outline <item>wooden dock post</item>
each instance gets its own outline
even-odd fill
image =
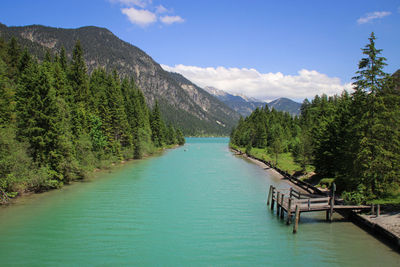
[[[270,184],[269,191],[267,199],[267,205],[268,207],[270,203],[270,199],[273,186],[271,185]]]
[[[379,217],[380,215],[380,204],[377,204],[377,208],[376,217]]]
[[[292,198],[289,198],[288,201],[287,217],[287,225],[290,225],[291,221],[291,212]]]
[[[280,218],[283,219],[284,217],[284,206],[283,208],[284,202],[284,194],[282,194],[281,197],[281,205]]]
[[[336,185],[335,183],[332,183],[331,197],[330,202],[329,219],[330,222],[332,222],[332,220],[334,208],[335,197]]]
[[[331,196],[330,201],[330,209],[326,211],[329,212],[329,222],[332,222],[333,212],[334,200]]]
[[[277,214],[278,218],[283,219],[286,211],[287,217],[286,224],[290,225],[294,219],[293,233],[298,232],[298,224],[300,221],[301,213],[306,212],[319,212],[326,211],[326,220],[332,222],[333,220],[333,214],[335,211],[340,212],[359,210],[368,211],[370,210],[378,216],[380,215],[380,205],[375,206],[357,205],[344,205],[340,203],[335,203],[335,192],[336,188],[335,184],[332,184],[332,188],[330,196],[312,195],[307,196],[306,194],[301,195],[301,193],[293,189],[288,193],[281,191],[274,187],[270,186],[267,203],[271,205],[271,212],[274,213],[275,203],[276,201]]]
[[[280,210],[280,202],[279,204],[280,200],[280,194],[281,194],[278,190],[277,195],[276,201],[277,211],[277,215],[279,218]]]
[[[289,198],[292,198],[292,192],[293,188],[291,187],[290,189]]]
[[[275,187],[272,187],[271,202],[271,211],[275,210],[274,209],[274,201]]]
[[[295,220],[293,228],[293,234],[297,233],[298,225],[300,217],[300,210],[299,205],[296,205],[295,214]]]

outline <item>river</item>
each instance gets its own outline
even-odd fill
[[[337,217],[333,223],[324,222],[324,213],[302,215],[298,233],[294,236],[291,229],[266,207],[266,194],[270,184],[280,187],[289,186],[255,164],[234,155],[228,150],[228,138],[188,138],[187,144],[183,147],[167,151],[160,156],[129,163],[109,173],[103,174],[89,182],[77,183],[62,189],[22,198],[15,205],[0,208],[0,266],[18,265],[23,266],[75,266],[79,265],[118,266],[237,266],[400,266],[400,255],[356,226]]]

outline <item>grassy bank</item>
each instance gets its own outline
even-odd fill
[[[278,158],[276,165],[275,164],[275,156],[267,153],[265,149],[253,148],[249,151],[247,151],[249,155],[259,159],[267,161],[271,163],[271,165],[276,166],[280,169],[285,171],[290,174],[293,175],[301,173],[304,173],[300,165],[295,162],[293,157],[291,153],[279,153]],[[230,147],[231,147],[240,151],[245,154],[247,148],[237,146],[230,143]],[[309,173],[314,171],[314,167],[310,165],[306,167],[305,173]]]
[[[323,189],[330,188],[331,184],[336,180],[333,178],[321,177],[317,175],[313,175],[314,173],[314,166],[308,165],[305,172],[303,172],[301,166],[294,161],[294,158],[291,153],[282,153],[278,155],[278,161],[276,166],[280,169],[283,170],[292,175],[303,175],[299,179],[303,180],[315,186]],[[256,148],[252,148],[247,154],[257,159],[264,160],[270,162],[274,167],[275,163],[275,158],[273,155],[269,154],[263,149]],[[400,192],[399,194],[377,199],[371,200],[366,204],[396,205],[400,205]],[[230,147],[240,151],[245,154],[247,148],[230,144]]]

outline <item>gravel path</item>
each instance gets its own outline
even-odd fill
[[[398,212],[391,212],[383,214],[381,214],[378,218],[374,215],[359,215],[361,216],[368,221],[373,224],[376,224],[395,235],[396,237],[400,239],[400,211],[396,211]]]

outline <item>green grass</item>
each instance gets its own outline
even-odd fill
[[[399,194],[395,196],[385,197],[387,198],[376,199],[372,201],[371,200],[371,204],[389,205],[400,204],[400,194]]]
[[[335,181],[335,178],[322,178],[318,183],[316,186],[318,187],[325,188],[331,188],[332,183]]]
[[[283,153],[279,154],[278,159],[277,167],[280,169],[285,171],[293,175],[294,173],[302,171],[302,169],[300,165],[295,162],[293,157],[291,153],[287,152],[289,153]],[[275,162],[275,157],[272,155],[267,153],[265,149],[256,148],[252,148],[250,154],[252,156],[256,158],[268,161],[274,164]],[[243,152],[247,151],[244,147],[240,147],[233,145],[230,146],[232,147],[239,150]],[[307,166],[306,168],[306,172],[310,172],[314,171],[314,167],[312,166]]]

